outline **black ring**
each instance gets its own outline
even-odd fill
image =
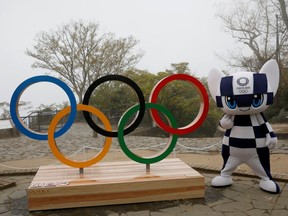
[[[139,112],[132,124],[124,130],[124,135],[126,135],[130,133],[138,127],[138,126],[141,122],[144,116],[145,112],[145,99],[142,91],[138,85],[132,80],[128,78],[121,75],[107,75],[105,76],[100,78],[94,81],[88,88],[84,96],[83,103],[85,105],[89,105],[89,100],[93,91],[94,91],[96,87],[105,82],[114,80],[123,82],[132,87],[133,89],[136,93],[138,97],[140,106]],[[109,137],[118,137],[118,131],[107,131],[103,129],[97,125],[95,123],[92,119],[89,112],[83,110],[83,114],[86,121],[91,128],[96,132],[104,136]]]

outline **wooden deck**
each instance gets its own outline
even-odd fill
[[[204,197],[205,186],[204,185],[204,177],[179,159],[176,158],[172,159],[166,159],[150,166],[150,171],[146,171],[146,166],[132,161],[112,162],[102,162],[90,167],[84,169],[84,173],[79,175],[79,169],[74,168],[63,165],[45,166],[40,167],[32,182],[28,189],[29,211],[40,210],[94,206],[134,203],[181,199],[196,198],[200,198]]]

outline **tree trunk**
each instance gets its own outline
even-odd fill
[[[288,29],[288,17],[287,13],[286,8],[285,0],[278,0],[280,4],[281,15],[285,24],[287,29]]]

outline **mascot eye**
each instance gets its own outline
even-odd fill
[[[252,106],[255,108],[257,108],[261,106],[263,102],[263,94],[255,94],[254,96],[253,94]]]
[[[237,105],[235,98],[232,96],[227,96],[225,99],[225,101],[227,105],[230,109],[235,109]]]

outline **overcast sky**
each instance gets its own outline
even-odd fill
[[[192,73],[198,76],[206,76],[210,69],[214,67],[225,69],[225,64],[216,57],[216,53],[221,55],[226,53],[236,45],[229,34],[224,32],[221,22],[215,18],[217,8],[214,4],[220,1],[208,0],[83,0],[0,0],[0,70],[1,74],[0,95],[0,102],[9,101],[14,90],[21,82],[30,77],[41,74],[45,74],[44,70],[30,68],[34,60],[23,52],[28,48],[32,48],[36,34],[41,31],[47,31],[72,20],[93,21],[100,24],[100,28],[116,34],[116,37],[126,37],[133,35],[139,42],[138,47],[144,51],[145,55],[135,67],[155,73],[170,68],[170,63],[188,62]],[[21,100],[31,101],[33,105],[57,103],[69,100],[63,91],[52,84],[41,84],[32,85],[23,93]],[[220,0],[225,3],[231,0]]]

